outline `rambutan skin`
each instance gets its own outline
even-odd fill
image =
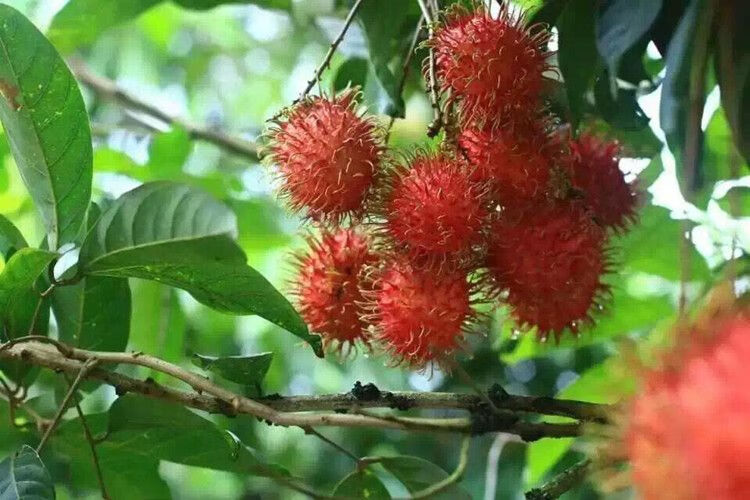
[[[484,184],[471,180],[468,166],[464,161],[439,153],[419,153],[408,162],[408,166],[399,166],[393,169],[387,179],[384,199],[382,203],[383,231],[398,249],[404,249],[416,260],[442,263],[448,261],[455,262],[470,254],[473,247],[483,240],[483,229],[489,213],[484,196]]]
[[[546,45],[550,35],[544,28],[528,27],[524,18],[503,1],[498,17],[494,18],[478,3],[472,11],[459,6],[449,9],[442,23],[438,25],[430,42],[435,54],[435,63],[441,91],[458,100],[461,117],[464,123],[478,121],[483,124],[537,109],[545,80],[544,73],[550,69]]]
[[[462,130],[458,138],[458,145],[474,167],[472,179],[487,184],[494,201],[498,202],[502,205],[516,208],[538,202],[549,194],[553,177],[554,160],[556,151],[553,143],[546,133],[544,120],[540,118],[528,121],[520,126],[491,129],[483,129],[472,127]]]
[[[582,194],[583,199],[601,225],[618,231],[623,230],[637,218],[639,195],[636,185],[626,182],[624,174],[619,167],[620,145],[615,141],[607,141],[590,134],[583,134],[576,139],[569,141],[570,153],[569,166],[571,186]]]
[[[370,242],[368,238],[352,229],[338,229],[333,231],[323,230],[320,237],[308,237],[309,247],[308,253],[296,255],[299,272],[293,284],[293,292],[297,299],[299,311],[311,330],[321,335],[325,344],[339,347],[350,346],[359,340],[366,341],[362,304],[364,300],[362,293],[370,289],[372,283],[365,277],[364,269],[375,262],[376,258],[370,249]]]
[[[486,267],[491,286],[498,292],[507,291],[507,301],[518,324],[522,326],[535,326],[541,339],[552,333],[557,340],[565,330],[576,332],[580,324],[590,321],[590,315],[601,297],[607,293],[607,287],[601,281],[607,269],[607,259],[603,247],[604,231],[594,223],[588,213],[579,204],[564,202],[553,202],[517,212],[505,211],[492,226],[492,233],[487,254]]]
[[[278,165],[282,185],[281,192],[295,211],[303,211],[314,220],[339,222],[344,217],[361,213],[364,202],[376,180],[378,167],[384,148],[376,126],[373,120],[360,116],[355,110],[356,93],[351,90],[334,97],[316,97],[306,98],[294,106],[269,134],[269,159]]]
[[[711,342],[699,338],[704,332],[692,331],[690,337],[681,339],[691,344],[664,366],[646,373],[641,391],[631,404],[626,427],[625,442],[635,488],[643,499],[691,500],[696,499],[729,500],[750,498],[750,470],[746,458],[750,453],[750,393],[747,389],[750,378],[750,321],[746,313],[714,322]]]
[[[377,331],[377,338],[386,350],[399,362],[415,368],[422,368],[431,362],[440,362],[459,348],[467,325],[474,315],[471,305],[471,287],[464,272],[457,271],[443,272],[412,266],[407,260],[393,260],[385,264],[384,268],[379,270],[372,296],[372,319]]]

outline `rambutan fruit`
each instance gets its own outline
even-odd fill
[[[607,259],[603,248],[604,238],[603,230],[593,222],[587,211],[578,204],[569,202],[551,202],[518,212],[507,210],[493,223],[486,261],[487,273],[493,288],[498,292],[507,291],[507,301],[518,324],[525,327],[536,326],[539,337],[545,339],[551,332],[558,341],[565,329],[576,333],[581,324],[589,321],[591,313],[607,290],[601,279],[607,268]]]
[[[649,499],[689,500],[697,499],[730,500],[750,498],[750,468],[744,459],[750,454],[750,393],[747,389],[750,373],[750,318],[746,312],[734,313],[728,317],[710,319],[704,331],[693,329],[679,333],[688,334],[676,339],[682,343],[658,368],[645,371],[641,390],[634,398],[624,414],[623,441],[625,458],[630,461],[632,481],[641,498]]]
[[[362,305],[363,299],[362,293],[370,289],[371,283],[365,276],[364,269],[375,262],[375,255],[371,252],[369,239],[353,229],[337,229],[332,231],[323,230],[321,236],[308,238],[309,252],[295,255],[299,271],[293,285],[293,292],[297,299],[300,313],[312,331],[321,335],[326,346],[332,346],[338,349],[345,347],[349,348],[358,340],[366,342]]]
[[[355,109],[357,93],[350,90],[330,98],[323,96],[306,98],[292,107],[269,133],[269,159],[278,165],[282,187],[282,193],[294,210],[305,211],[313,220],[338,222],[347,215],[357,215],[362,212],[364,202],[376,179],[378,166],[384,147],[375,122],[357,113]]]
[[[619,166],[620,145],[615,141],[607,141],[591,134],[582,134],[576,139],[569,141],[570,153],[569,166],[571,187],[579,191],[598,223],[603,226],[617,230],[622,230],[635,220],[636,216],[639,196],[635,185],[626,181],[624,174]]]
[[[437,272],[433,269],[415,267],[406,260],[397,259],[386,262],[376,273],[374,290],[371,295],[372,323],[376,328],[378,340],[397,362],[421,369],[433,361],[439,364],[459,348],[469,321],[475,316],[470,302],[472,288],[465,273],[460,271],[447,271]]]
[[[470,255],[474,246],[482,241],[484,225],[488,215],[487,203],[484,199],[484,186],[471,180],[466,162],[443,153],[420,152],[410,160],[394,168],[386,179],[380,206],[383,232],[396,248],[406,250],[415,262],[421,260],[432,263],[455,263]]]
[[[537,203],[549,193],[553,176],[555,154],[557,150],[553,147],[553,143],[547,135],[545,120],[541,118],[537,120],[531,120],[517,126],[492,129],[466,128],[458,136],[458,145],[474,167],[472,180],[487,183],[494,200],[504,206],[520,207],[533,203]]]
[[[429,43],[435,54],[435,63],[440,90],[459,102],[459,110],[463,123],[478,121],[482,124],[499,123],[512,116],[528,113],[538,108],[545,79],[544,73],[549,70],[547,45],[551,33],[543,27],[528,27],[524,16],[506,2],[502,3],[497,17],[493,17],[486,8],[477,2],[474,8],[455,7],[448,10],[443,21],[437,26]]]

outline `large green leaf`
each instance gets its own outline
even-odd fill
[[[33,248],[23,248],[14,254],[8,261],[0,276],[0,318],[5,319],[7,314],[14,306],[21,294],[32,288],[36,281],[55,257],[55,253]]]
[[[21,449],[0,463],[0,500],[51,500],[55,498],[54,486],[50,475],[35,450],[25,444]]]
[[[575,129],[583,113],[585,94],[593,82],[599,63],[599,58],[596,50],[594,28],[595,7],[590,0],[570,0],[558,19],[559,41],[558,59],[560,70],[565,81],[565,87],[571,114],[570,121]]]
[[[19,250],[28,246],[26,241],[23,236],[13,223],[4,216],[0,215],[0,255],[5,261],[14,253]]]
[[[252,450],[237,440],[235,436],[196,414],[180,406],[134,394],[129,394],[117,399],[110,408],[107,442],[129,453],[153,459],[157,459],[199,467],[269,477],[287,476],[288,472],[277,465],[263,462]]]
[[[306,326],[292,306],[261,274],[247,265],[245,254],[232,238],[236,232],[236,217],[226,206],[218,202],[202,191],[169,182],[154,182],[139,187],[121,196],[101,217],[87,238],[81,251],[80,264],[83,274],[116,277],[133,277],[153,280],[188,291],[199,301],[222,312],[245,315],[256,314],[288,330],[311,344],[318,355],[323,355],[319,337],[308,334]]]
[[[91,194],[92,168],[92,148],[88,117],[82,97],[76,82],[63,60],[46,38],[19,11],[0,3],[0,117],[18,167],[45,224],[50,248],[75,240],[84,221]]]
[[[607,63],[611,75],[617,75],[620,61],[627,51],[637,43],[649,30],[660,12],[662,0],[606,0],[599,3],[598,15],[596,22],[596,45],[600,54]]]
[[[237,356],[219,357],[207,356],[196,354],[193,357],[193,363],[205,370],[212,372],[230,381],[247,386],[254,386],[261,383],[269,369],[273,356],[272,352],[268,352],[247,356]]]
[[[401,482],[409,492],[414,493],[419,492],[447,478],[449,474],[440,467],[422,458],[411,456],[396,456],[383,458],[378,462]],[[458,485],[454,484],[430,498],[452,500],[471,499],[470,495]]]
[[[357,471],[354,471],[341,480],[336,486],[333,493],[334,497],[366,499],[364,500],[390,500],[391,496],[381,480],[373,473],[366,469]]]

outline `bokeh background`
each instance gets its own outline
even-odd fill
[[[627,339],[656,344],[674,317],[680,290],[679,239],[684,218],[694,223],[688,297],[698,297],[732,256],[742,264],[750,242],[750,179],[736,176],[745,167],[733,148],[716,88],[708,96],[705,116],[707,177],[693,204],[685,203],[678,190],[673,157],[664,146],[658,122],[659,88],[655,85],[636,89],[643,122],[638,128],[592,118],[587,124],[621,139],[630,157],[621,166],[648,191],[638,227],[612,244],[618,272],[609,278],[614,297],[593,328],[583,331],[579,339],[564,339],[559,346],[542,344],[512,326],[501,310],[490,315],[470,338],[471,351],[460,358],[463,365],[481,387],[500,382],[510,393],[568,397],[600,402],[614,402],[634,384],[614,357]],[[333,0],[292,0],[275,9],[251,5],[230,5],[194,12],[164,1],[137,17],[72,48],[64,36],[52,39],[95,71],[166,112],[248,140],[261,142],[266,121],[299,95],[341,27],[348,6]],[[83,87],[95,138],[95,199],[105,202],[147,180],[176,179],[208,190],[236,210],[240,224],[240,241],[252,265],[283,290],[293,272],[289,253],[303,247],[308,224],[289,213],[275,197],[273,172],[266,166],[189,137],[186,131],[106,101]],[[130,347],[189,367],[192,353],[219,355],[275,353],[263,391],[288,395],[347,392],[356,381],[371,382],[384,390],[471,391],[459,380],[438,370],[421,374],[387,366],[385,357],[363,352],[342,360],[332,356],[320,361],[294,337],[259,318],[226,316],[209,310],[184,293],[154,283],[134,280]],[[548,439],[527,445],[503,434],[475,438],[463,487],[475,498],[522,499],[523,491],[580,459],[584,442]],[[271,460],[283,465],[319,491],[328,491],[353,468],[349,459],[301,430],[276,428],[248,419],[212,417]],[[158,475],[143,476],[132,487],[132,498],[146,498],[145,491],[169,491],[173,498],[198,500],[302,497],[264,479],[162,462]],[[325,429],[325,434],[359,455],[403,454],[420,456],[450,471],[456,466],[459,437],[384,431]],[[319,86],[327,91],[351,83],[364,85],[364,100],[371,111],[383,113],[389,105],[368,64],[369,50],[362,29],[355,22]],[[44,234],[4,140],[0,140],[0,211],[17,223],[30,242],[39,242]],[[406,117],[395,122],[390,146],[403,151],[429,142],[424,133],[432,115],[419,73],[421,50],[414,59],[404,95]],[[59,498],[96,498],[95,480],[87,457],[72,465],[61,459],[49,465],[59,484]],[[66,0],[5,0],[45,31]],[[42,412],[54,412],[55,376],[43,373],[42,380],[50,390],[35,395],[34,403]],[[116,396],[111,388],[99,388],[83,401],[89,411],[104,411]],[[657,83],[664,64],[656,47],[649,47],[644,66]],[[0,425],[0,448],[4,454],[25,438]],[[565,498],[600,498],[591,486],[583,484]],[[393,71],[398,74],[403,48],[392,56]],[[383,472],[383,478],[397,496],[399,486]],[[172,382],[155,374],[158,382]],[[0,413],[9,411],[2,401]]]

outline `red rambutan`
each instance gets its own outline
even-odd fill
[[[745,313],[713,321],[710,332],[690,331],[690,336],[681,340],[689,345],[678,346],[677,359],[669,359],[664,367],[645,373],[642,390],[633,400],[626,418],[624,441],[627,457],[631,463],[632,478],[639,495],[645,499],[691,500],[696,499],[732,500],[750,497],[750,468],[744,458],[750,455],[750,392],[746,389],[750,378],[750,320]],[[706,333],[712,334],[711,339],[701,338]]]
[[[576,332],[581,323],[589,321],[592,309],[607,288],[600,280],[608,267],[603,247],[604,237],[603,230],[593,222],[589,214],[579,205],[568,202],[556,202],[542,205],[518,212],[505,211],[493,225],[486,263],[489,276],[495,289],[508,291],[507,301],[518,324],[525,326],[535,326],[541,339],[552,333],[558,339],[565,329]]]
[[[474,167],[472,179],[478,182],[485,182],[489,186],[494,200],[502,205],[516,208],[537,202],[549,192],[553,175],[553,164],[554,152],[553,143],[546,134],[544,120],[540,118],[514,127],[498,128],[492,131],[475,128],[468,128],[462,131],[458,138],[458,144]]]
[[[473,247],[482,240],[482,232],[488,212],[483,196],[484,192],[483,185],[470,180],[468,166],[464,162],[441,153],[420,153],[405,166],[396,167],[387,181],[388,185],[382,203],[385,233],[391,239],[397,248],[405,248],[409,255],[417,259],[423,258],[427,261],[442,263],[449,259],[454,262],[470,254]]]
[[[544,73],[550,69],[546,45],[550,35],[546,29],[527,27],[525,17],[503,2],[498,16],[494,18],[479,4],[471,11],[461,7],[456,7],[448,11],[443,22],[436,28],[430,44],[434,51],[437,74],[441,90],[459,101],[459,109],[464,123],[476,120],[482,123],[488,121],[499,124],[511,115],[525,114],[538,108],[545,78]]]
[[[340,349],[345,346],[350,346],[358,340],[366,341],[365,332],[366,325],[362,317],[363,294],[371,287],[371,282],[365,278],[363,268],[375,262],[375,257],[370,251],[369,239],[352,229],[338,229],[334,231],[324,230],[319,238],[312,237],[308,239],[310,250],[305,254],[296,255],[299,272],[294,282],[293,291],[297,298],[300,313],[312,331],[321,335],[326,345],[333,345]]]
[[[439,272],[429,269],[415,267],[406,261],[396,260],[386,263],[384,268],[378,271],[371,303],[373,322],[377,330],[377,337],[391,355],[400,362],[421,368],[434,361],[439,363],[460,347],[467,323],[475,315],[471,306],[471,287],[464,273],[459,271]]]
[[[619,166],[620,145],[615,141],[609,142],[590,134],[583,134],[576,139],[569,142],[571,156],[569,164],[571,186],[580,191],[585,202],[590,209],[597,222],[606,227],[622,230],[637,217],[638,194],[634,184],[626,182],[625,177]]]
[[[270,133],[269,147],[271,160],[278,164],[282,183],[282,195],[286,197],[294,210],[304,210],[314,220],[338,221],[346,215],[357,214],[362,211],[363,203],[374,184],[381,155],[384,149],[375,124],[372,120],[361,116],[355,111],[356,92],[350,90],[332,98],[322,97],[307,98],[295,105]]]

